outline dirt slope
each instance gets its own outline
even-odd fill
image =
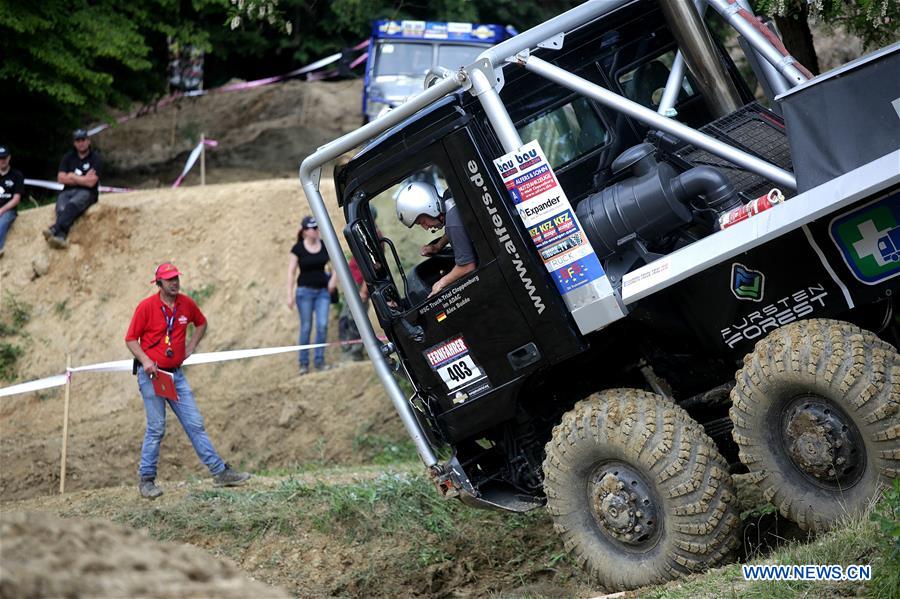
[[[0,267],[1,321],[11,319],[11,298],[31,314],[23,329],[9,341],[24,350],[18,361],[18,382],[62,373],[69,352],[74,366],[130,357],[122,340],[135,305],[156,290],[150,283],[155,265],[170,259],[183,270],[182,291],[194,293],[211,323],[200,352],[296,344],[298,324],[297,310],[287,308],[286,274],[289,249],[295,239],[297,223],[308,210],[297,180],[286,179],[103,196],[74,227],[69,251],[49,250],[39,231],[51,222],[51,206],[23,212],[12,229]],[[357,451],[362,440],[403,438],[398,422],[368,363],[349,364],[331,372],[298,377],[295,353],[243,361],[191,367],[188,373],[215,444],[226,459],[248,468],[271,468],[302,463],[361,462],[371,457]],[[143,428],[143,411],[134,378],[128,373],[92,373],[73,376],[69,444],[70,489],[90,488],[134,479]],[[53,492],[57,488],[63,392],[59,389],[0,399],[0,500]],[[205,475],[176,421],[172,418],[164,444],[160,472],[161,479],[182,479],[190,474]],[[322,189],[339,220],[330,180],[323,180]],[[32,262],[46,262],[48,273],[36,279]],[[329,348],[329,361],[338,363],[341,351]],[[328,337],[336,339],[334,316]]]
[[[209,139],[218,140],[219,146],[207,152],[207,182],[235,182],[295,175],[301,160],[323,144],[359,126],[361,121],[362,80],[311,82],[291,81],[237,92],[215,93],[193,98],[182,98],[174,103],[101,132],[93,140],[110,167],[104,182],[108,184],[147,188],[170,185],[180,173],[189,152],[196,146],[202,133]],[[200,169],[198,164],[186,180],[186,184],[199,183]]]
[[[0,572],[0,597],[27,599],[45,597],[92,597],[96,598],[145,597],[179,599],[209,597],[241,599],[248,597],[279,599],[289,595],[279,589],[251,580],[232,563],[185,544],[155,542],[143,532],[99,520],[62,519],[45,514],[14,512],[1,515],[0,531],[4,544],[4,558]]]

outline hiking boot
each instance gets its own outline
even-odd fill
[[[300,366],[299,373],[301,376],[306,375],[309,373],[309,366]]]
[[[52,226],[42,232],[45,239],[50,246],[55,249],[66,249],[69,247],[69,243],[64,235],[56,232]]]
[[[139,491],[141,496],[146,499],[153,500],[163,495],[163,491],[155,485],[155,480],[151,479],[140,480],[139,487]]]
[[[242,485],[244,483],[251,477],[251,474],[246,472],[238,472],[234,470],[226,463],[224,470],[218,474],[213,476],[214,485],[218,487],[225,486],[229,487]]]
[[[317,371],[325,371],[329,370],[333,367],[332,366],[328,364],[320,364],[322,365],[318,365],[315,367]]]

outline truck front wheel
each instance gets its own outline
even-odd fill
[[[665,581],[718,564],[738,545],[736,530],[740,521],[733,506],[734,492],[726,462],[702,428],[686,412],[660,396],[639,390],[617,389],[602,392],[576,404],[553,430],[543,466],[548,509],[568,551],[608,588],[629,589]]]
[[[734,424],[733,436],[740,449],[740,459],[751,471],[752,480],[762,488],[765,498],[805,530],[826,531],[843,515],[862,512],[881,484],[888,484],[900,471],[900,425],[896,416],[900,407],[900,357],[893,348],[873,334],[845,322],[813,319],[793,323],[773,331],[744,358],[744,367],[737,372],[732,398],[731,418]]]

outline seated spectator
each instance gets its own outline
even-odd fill
[[[0,144],[0,258],[4,252],[5,240],[9,229],[17,217],[17,207],[24,192],[24,178],[21,172],[10,167],[11,154],[7,146]]]
[[[59,249],[66,249],[69,244],[67,236],[75,221],[93,204],[97,202],[99,184],[102,168],[102,162],[99,152],[92,150],[91,143],[85,130],[79,129],[73,132],[73,142],[74,148],[65,154],[59,166],[57,181],[65,186],[64,190],[58,195],[56,203],[56,223],[42,233],[50,246]]]

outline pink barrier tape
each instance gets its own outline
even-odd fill
[[[120,124],[139,117],[148,112],[156,110],[172,103],[182,97],[196,97],[213,93],[237,91],[254,88],[275,83],[313,71],[340,60],[341,52],[329,56],[284,74],[255,80],[231,84],[205,90],[198,90],[186,92],[177,92],[163,98],[150,107],[143,107],[139,110],[115,119]],[[110,123],[103,123],[87,130],[90,137],[110,127]],[[366,39],[352,48],[353,51],[358,51],[368,46],[370,40]],[[360,57],[353,61],[351,68],[356,66],[361,62]],[[331,77],[339,71],[329,71]]]
[[[216,140],[206,139],[195,147],[191,152],[188,158],[185,166],[182,172],[173,184],[171,188],[178,188],[181,184],[184,178],[192,168],[196,162],[204,146],[211,147],[217,147],[218,143]]]

